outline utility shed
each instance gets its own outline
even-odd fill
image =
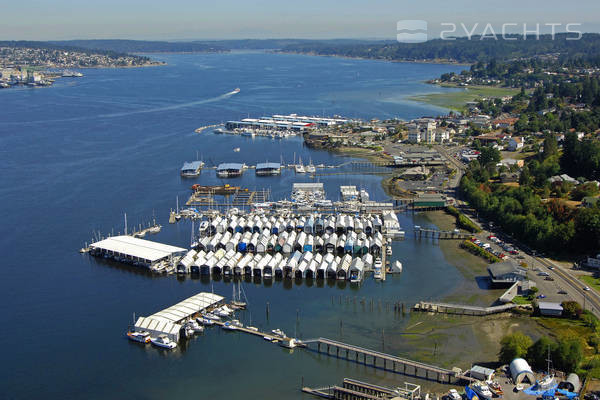
[[[527,361],[521,358],[515,358],[510,364],[510,371],[513,382],[516,385],[520,384],[526,381],[532,385],[535,381],[535,377]]]
[[[471,369],[469,375],[469,376],[479,380],[484,381],[491,380],[495,372],[493,369],[492,369],[477,365],[474,365]]]
[[[186,249],[124,235],[108,238],[92,244],[90,246],[91,253],[97,255],[107,255],[116,259],[143,264],[149,266],[157,262],[168,258],[173,255],[186,252]]]
[[[560,303],[548,302],[539,302],[538,305],[539,310],[541,315],[550,316],[561,316],[563,311],[563,307]]]

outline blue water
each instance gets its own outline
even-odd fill
[[[185,246],[189,243],[190,223],[167,224],[168,211],[187,198],[191,183],[219,184],[212,171],[204,171],[199,179],[182,180],[177,173],[182,163],[199,155],[207,162],[240,161],[250,165],[267,159],[292,161],[294,154],[315,163],[338,164],[351,159],[305,148],[299,138],[278,141],[193,132],[196,127],[232,119],[278,113],[320,114],[367,118],[412,118],[446,111],[405,100],[406,96],[443,90],[423,84],[423,80],[462,68],[445,65],[394,63],[258,53],[157,55],[169,65],[154,68],[84,70],[85,78],[59,79],[52,88],[1,90],[0,97],[1,237],[0,302],[3,306],[5,340],[1,368],[3,398],[179,398],[303,398],[298,389],[302,379],[315,386],[331,384],[346,376],[384,383],[405,381],[402,377],[304,351],[289,352],[247,335],[212,330],[171,354],[131,344],[122,336],[134,313],[145,316],[203,290],[230,296],[232,284],[173,277],[152,277],[135,269],[104,262],[79,254],[77,250],[97,232],[123,231],[123,212],[127,213],[130,226],[150,221],[153,214],[165,229],[149,239]],[[245,284],[251,307],[240,318],[264,329],[281,328],[305,338],[326,336],[381,350],[381,329],[386,331],[385,352],[407,352],[399,333],[404,320],[376,302],[413,302],[420,299],[443,297],[462,277],[447,263],[437,246],[409,239],[394,245],[394,255],[404,263],[405,273],[380,284],[369,279],[358,289],[343,284]],[[294,181],[310,181],[286,171],[281,178],[256,178],[252,172],[229,182],[252,188],[270,187],[275,198],[287,196]],[[377,176],[356,174],[321,178],[330,197],[336,200],[339,184],[355,184],[370,190],[373,199],[385,200]],[[409,230],[421,217],[401,216],[402,225]],[[352,299],[366,299],[365,310],[358,301],[355,307]],[[242,91],[236,95],[225,95],[238,86]],[[269,321],[264,309],[270,303]],[[377,304],[371,312],[370,298]]]

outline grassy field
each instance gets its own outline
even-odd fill
[[[600,291],[600,278],[596,278],[592,276],[586,275],[583,275],[579,276],[579,279],[583,281],[589,286],[594,289],[598,291]]]
[[[459,88],[462,90],[459,91],[443,93],[436,93],[423,95],[413,96],[408,99],[412,100],[459,111],[464,111],[466,103],[473,101],[477,101],[485,97],[499,97],[516,95],[519,91],[518,89],[504,88],[484,86],[471,86],[473,87]],[[456,86],[443,85],[443,87],[454,87]]]

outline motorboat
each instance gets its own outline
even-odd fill
[[[240,152],[241,148],[240,150],[240,147],[237,147],[232,150],[235,152]]]
[[[382,273],[381,268],[375,268],[374,271],[374,279],[379,280],[383,279],[382,278]]]
[[[195,320],[188,320],[190,321],[186,322],[186,329],[189,327],[193,332],[194,333],[201,333],[204,331],[204,327],[201,325]]]
[[[503,396],[503,394],[504,394],[501,386],[498,382],[494,381],[486,381],[487,384],[489,388],[495,395],[499,396]]]
[[[158,336],[158,338],[151,338],[151,343],[156,346],[159,347],[169,349],[173,349],[177,347],[177,343],[174,342],[169,339],[167,335],[163,334]]]
[[[227,321],[222,327],[223,329],[228,330],[236,330],[239,328],[243,327],[243,324],[239,322],[241,321],[235,320],[230,320],[232,321]]]
[[[275,336],[279,337],[284,338],[286,337],[285,333],[280,329],[275,329],[270,332]]]
[[[545,376],[542,379],[537,382],[537,385],[540,390],[545,390],[552,389],[556,384],[554,375],[549,374]]]
[[[392,256],[392,250],[391,246],[388,245],[386,248],[386,256]]]
[[[195,320],[200,324],[201,324],[205,326],[211,326],[215,324],[214,320],[209,319],[205,317],[201,318],[200,317]]]
[[[207,313],[203,315],[204,318],[209,320],[216,321],[220,321],[221,319],[220,317],[212,313]]]
[[[478,382],[471,385],[472,390],[477,394],[477,397],[481,400],[492,400],[493,396],[493,395],[490,389],[486,383],[482,382]]]
[[[127,336],[130,340],[141,343],[149,343],[151,339],[149,333],[145,331],[138,331],[140,332],[133,331],[129,331],[131,332],[127,332]]]

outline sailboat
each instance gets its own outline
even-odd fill
[[[316,172],[316,168],[312,162],[312,160],[311,158],[309,164],[305,166],[305,172],[308,173],[314,173]]]
[[[301,158],[299,158],[299,160],[298,164],[295,165],[295,172],[298,173],[304,173],[306,172],[304,166],[303,166]]]
[[[232,288],[233,294],[232,298],[233,298],[231,305],[240,309],[245,309],[247,306],[247,302],[241,301],[241,282],[238,282],[238,286],[237,297],[236,294],[235,286],[234,284]]]

